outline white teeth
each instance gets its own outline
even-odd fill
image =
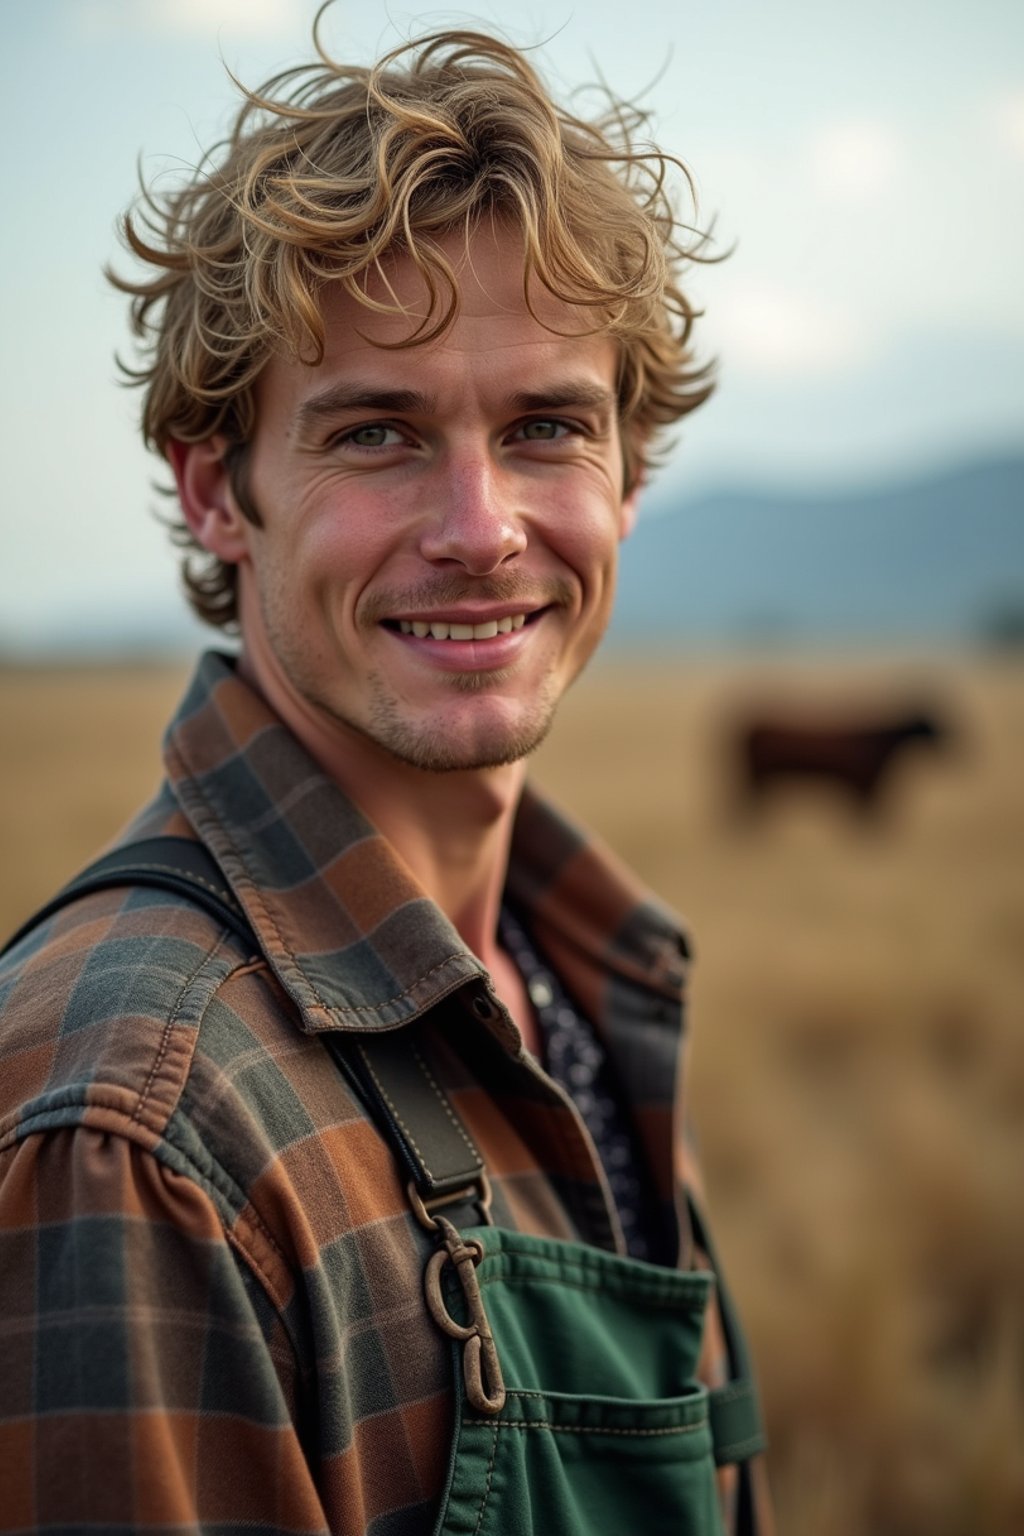
[[[438,640],[487,640],[522,628],[526,621],[526,615],[521,613],[504,617],[498,620],[488,620],[478,624],[438,621],[418,621],[398,620],[398,627],[401,634],[414,636],[421,639],[428,636]]]

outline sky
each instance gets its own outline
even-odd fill
[[[697,329],[698,351],[719,361],[719,392],[689,420],[655,491],[660,505],[724,484],[824,489],[877,483],[1024,444],[1024,7],[1015,0],[810,0],[590,1],[574,4],[477,0],[472,9],[422,9],[339,0],[324,26],[333,53],[362,63],[413,34],[446,26],[483,26],[526,48],[561,98],[598,78],[651,110],[658,141],[688,162],[699,190],[699,220],[729,259],[694,271],[690,288],[706,312]],[[0,69],[8,137],[0,234],[0,308],[5,366],[0,373],[0,449],[7,482],[0,506],[0,645],[94,634],[115,614],[120,627],[161,622],[179,611],[173,554],[158,520],[161,467],[137,441],[138,395],[118,385],[114,352],[132,356],[123,299],[103,282],[103,264],[118,260],[117,217],[134,196],[138,172],[166,183],[197,162],[226,126],[237,100],[227,69],[252,84],[308,55],[312,0],[1,0]]]

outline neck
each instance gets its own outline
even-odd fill
[[[496,931],[509,854],[513,822],[525,779],[525,763],[519,762],[499,767],[438,773],[425,771],[401,761],[364,734],[334,718],[287,687],[280,686],[276,671],[253,666],[250,656],[242,654],[239,670],[249,683],[258,689],[327,775],[338,784],[396,850],[426,894],[445,913],[467,945],[494,976],[503,968]]]
[[[513,824],[525,776],[524,764],[440,774],[423,772],[389,758],[383,763],[376,760],[372,774],[362,772],[361,751],[346,754],[342,771],[333,776],[398,852],[428,896],[442,909],[470,948],[493,975],[497,957],[497,921],[507,869]]]

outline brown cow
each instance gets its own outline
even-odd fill
[[[748,810],[761,801],[766,791],[779,781],[814,780],[836,784],[865,815],[875,810],[896,761],[910,748],[918,746],[939,747],[949,740],[949,731],[936,715],[928,711],[907,712],[885,717],[826,720],[820,716],[765,716],[751,719],[738,729],[735,748],[743,803]]]

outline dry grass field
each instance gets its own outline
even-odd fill
[[[782,1536],[1008,1536],[1024,1531],[1024,1056],[1024,664],[997,660],[699,661],[596,668],[575,690],[535,772],[548,789],[593,825],[689,920],[696,938],[692,1096],[719,1238],[756,1347],[773,1443],[772,1465]],[[104,841],[155,783],[157,737],[185,679],[181,668],[0,672],[2,747],[0,928],[7,929]],[[920,694],[939,697],[958,734],[951,749],[901,763],[882,815],[867,827],[834,792],[780,794],[753,822],[732,817],[726,723],[730,709],[773,695],[837,705]]]

